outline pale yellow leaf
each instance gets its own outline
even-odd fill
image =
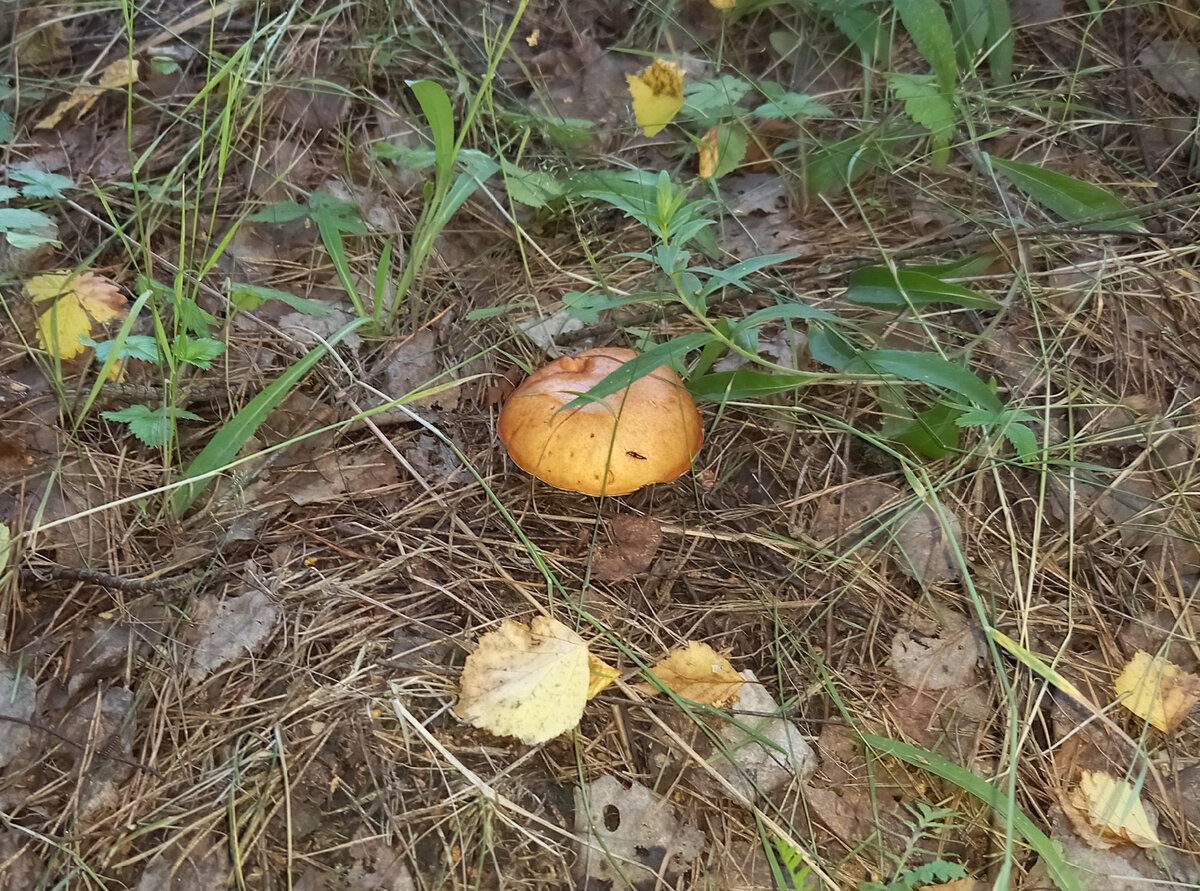
[[[545,616],[536,616],[529,625],[505,619],[498,630],[482,635],[475,652],[467,658],[462,674],[459,700],[454,710],[464,721],[495,734],[517,737],[527,744],[542,743],[576,726],[583,714],[591,678],[587,646],[581,637],[562,623]]]
[[[716,707],[720,707],[732,701],[745,681],[727,660],[705,643],[690,641],[685,649],[673,651],[653,667],[653,673],[662,684],[681,698]],[[652,687],[648,692],[658,692]]]
[[[1115,682],[1115,689],[1123,706],[1158,729],[1165,732],[1174,729],[1182,722],[1190,710],[1200,699],[1200,678],[1183,670],[1160,656],[1153,656],[1143,651],[1138,651]]]
[[[139,61],[121,58],[111,63],[101,71],[97,84],[83,84],[75,88],[70,95],[59,103],[51,114],[35,125],[34,129],[49,129],[55,126],[72,110],[78,108],[77,117],[81,117],[89,111],[106,89],[128,86],[139,81]]]
[[[1156,832],[1140,799],[1131,783],[1102,771],[1082,770],[1079,787],[1070,792],[1070,804],[1078,810],[1103,846],[1113,842],[1129,842],[1143,848],[1153,848],[1161,845]]]
[[[620,677],[621,672],[589,652],[588,656],[589,670],[589,685],[586,699],[591,700]]]
[[[737,5],[737,0],[709,0],[710,4],[715,8],[724,11],[732,9]]]
[[[719,161],[718,137],[720,128],[714,125],[704,136],[698,150],[699,154],[698,171],[699,177],[703,179],[710,178],[715,175]]]
[[[126,299],[115,282],[92,271],[77,273],[67,270],[59,270],[31,277],[25,284],[25,292],[35,304],[53,301],[49,308],[39,314],[37,321],[38,338],[42,347],[65,359],[74,358],[86,348],[80,342],[80,335],[91,335],[94,323],[103,324],[126,315]]]
[[[669,123],[683,106],[683,93],[684,75],[677,64],[656,58],[654,63],[637,75],[626,75],[637,124],[642,127],[646,136],[654,136]]]

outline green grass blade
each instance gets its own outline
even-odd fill
[[[354,330],[368,322],[370,318],[359,318],[349,323],[329,337],[326,343],[311,350],[286,371],[254,397],[228,422],[220,429],[183,472],[182,481],[195,480],[195,482],[180,486],[171,497],[171,510],[175,517],[181,517],[205,490],[216,473],[234,459],[241,448],[257,430],[271,411],[280,403],[303,376],[333,346]]]
[[[1132,231],[1142,231],[1143,227],[1134,212],[1109,190],[1073,177],[1030,164],[988,156],[992,166],[1032,199],[1070,221],[1100,216],[1114,216],[1110,221],[1090,225],[1085,228],[1113,228]]]
[[[862,734],[865,744],[880,753],[894,757],[911,765],[928,771],[957,786],[989,806],[1007,823],[1011,825],[1043,859],[1050,877],[1061,891],[1084,891],[1078,871],[1065,860],[1057,844],[1037,827],[1006,794],[979,776],[935,753],[895,740],[870,734]]]

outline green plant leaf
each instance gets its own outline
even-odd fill
[[[69,177],[49,172],[30,164],[21,164],[15,166],[9,171],[9,175],[12,180],[25,184],[21,190],[24,197],[31,199],[45,198],[45,199],[62,197],[63,190],[75,187],[74,181]]]
[[[6,202],[20,195],[19,190],[10,186],[4,185],[0,185],[0,202]]]
[[[315,316],[324,316],[333,312],[335,308],[323,302],[297,296],[288,292],[268,287],[241,283],[229,283],[228,288],[228,295],[231,302],[240,311],[253,311],[266,302],[272,300],[280,301],[300,313]]]
[[[954,104],[951,95],[940,91],[930,75],[891,73],[889,80],[897,97],[904,101],[906,114],[915,122],[930,131],[931,151],[931,165],[935,171],[944,169],[949,160],[949,146],[954,134],[956,119]]]
[[[439,179],[445,179],[451,175],[455,157],[455,129],[453,111],[449,98],[444,88],[438,83],[428,80],[409,81],[409,86],[416,97],[431,128],[436,158],[436,174]]]
[[[1118,229],[1132,231],[1144,231],[1139,219],[1117,196],[1107,189],[1082,180],[1037,166],[987,155],[991,165],[1032,199],[1068,220],[1077,220],[1100,215],[1117,215],[1114,219],[1090,224],[1086,228]]]
[[[750,83],[739,77],[728,75],[723,75],[719,77],[688,82],[684,88],[684,105],[681,116],[695,121],[701,126],[706,128],[716,123],[736,116],[738,103],[752,88]]]
[[[953,33],[941,3],[936,0],[893,0],[894,7],[921,55],[931,67],[940,92],[948,97],[953,96],[957,77],[957,67]]]
[[[227,345],[217,340],[206,337],[194,337],[183,333],[174,338],[171,346],[172,354],[178,362],[187,363],[206,370],[211,367],[211,361],[225,351]]]
[[[219,430],[182,473],[181,484],[173,494],[170,501],[172,513],[180,518],[211,483],[212,477],[233,460],[241,448],[257,430],[267,416],[287,395],[296,384],[329,349],[355,330],[370,321],[366,316],[352,321],[330,336],[325,343],[310,350],[293,365],[254,397]]]
[[[1000,304],[992,298],[957,284],[943,281],[931,274],[913,269],[898,268],[895,273],[885,265],[859,268],[851,273],[845,298],[854,304],[897,310],[902,310],[910,307],[919,308],[933,304],[950,303],[964,308],[990,310],[999,308]]]
[[[291,201],[284,201],[266,206],[244,218],[248,221],[255,222],[284,223],[294,221],[309,216],[310,211],[307,205]]]
[[[11,208],[5,207],[0,209],[0,232],[18,232],[23,231],[38,234],[51,233],[57,230],[54,220],[42,212],[25,208]]]
[[[742,368],[732,371],[715,372],[693,379],[687,387],[696,400],[718,402],[752,400],[773,394],[792,391],[819,380],[828,380],[826,375],[807,372],[771,373]]]
[[[964,410],[960,407],[940,402],[931,408],[914,416],[897,414],[903,410],[902,404],[889,409],[880,432],[883,438],[907,447],[917,455],[936,460],[955,452],[959,449],[961,424],[956,423]]]
[[[117,351],[117,359],[132,358],[157,364],[160,358],[156,338],[150,335],[129,335]],[[100,362],[105,362],[111,354],[114,347],[118,346],[117,340],[98,342],[89,337],[81,336],[80,340],[84,345],[91,346],[95,351],[95,358]]]
[[[826,106],[805,94],[790,92],[773,81],[762,81],[756,85],[767,101],[754,108],[753,114],[762,118],[782,118],[793,119],[801,117],[832,117],[832,111]]]
[[[744,126],[736,122],[718,125],[716,135],[717,164],[712,174],[712,179],[719,179],[737,169],[744,158],[749,144],[749,136]]]
[[[8,524],[0,523],[0,583],[5,582],[5,574],[9,564],[12,547],[12,539],[10,530]]]
[[[836,325],[811,325],[808,330],[809,352],[813,359],[838,371],[841,371],[862,351],[854,345]]]
[[[795,320],[824,321],[829,322],[836,321],[837,317],[826,311],[797,302],[773,305],[753,312],[739,320],[732,326],[731,335],[736,338],[742,331],[770,322]]]
[[[530,207],[541,208],[563,196],[564,188],[558,177],[546,171],[536,170],[525,170],[509,162],[503,162],[504,180],[509,196],[512,200]]]
[[[578,408],[603,398],[624,388],[663,365],[671,365],[693,350],[701,349],[713,339],[714,335],[708,332],[696,332],[671,339],[648,349],[633,359],[626,362],[590,389],[563,406],[563,410]]]
[[[866,745],[875,751],[928,771],[962,789],[988,806],[997,813],[1002,824],[1009,823],[1041,857],[1046,865],[1049,876],[1061,891],[1085,891],[1078,872],[1065,860],[1059,846],[1033,823],[1009,796],[981,777],[937,754],[899,741],[871,734],[861,734]]]
[[[905,380],[921,382],[964,397],[973,405],[999,413],[1004,410],[1003,404],[989,386],[967,369],[938,355],[901,350],[880,350],[862,350],[841,369],[848,373],[888,375]]]
[[[177,421],[181,419],[203,420],[200,416],[182,409],[165,406],[154,409],[142,404],[135,404],[119,410],[101,412],[101,417],[126,424],[131,433],[144,444],[151,447],[160,447],[166,444]]]

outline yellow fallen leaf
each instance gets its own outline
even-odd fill
[[[1106,847],[1115,842],[1129,842],[1143,848],[1154,848],[1161,844],[1142,802],[1131,784],[1102,771],[1083,770],[1078,787],[1070,793],[1070,804],[1077,809],[1088,825],[1097,834],[1098,847]]]
[[[683,106],[683,73],[677,64],[656,58],[653,63],[638,75],[626,75],[637,124],[642,127],[646,136],[654,136],[668,124]]]
[[[705,643],[690,641],[685,649],[673,651],[653,667],[653,672],[660,682],[679,697],[715,707],[721,707],[733,700],[744,682],[741,676],[726,659]],[[648,692],[652,694],[658,690],[649,687]]]
[[[589,680],[587,695],[588,700],[592,699],[620,677],[621,672],[589,652],[588,654]]]
[[[52,113],[35,125],[34,129],[49,129],[54,127],[72,110],[78,107],[78,117],[85,115],[107,89],[125,86],[139,82],[139,61],[122,58],[111,63],[101,71],[97,84],[83,84],[75,88],[69,96],[58,104]]]
[[[544,742],[576,726],[583,714],[591,679],[587,645],[577,633],[556,620],[537,615],[529,625],[506,619],[497,630],[483,635],[479,640],[477,650],[466,659],[461,679],[459,700],[454,709],[462,720],[498,735],[514,736],[531,745]]]
[[[101,275],[91,271],[76,273],[65,269],[33,276],[24,285],[25,292],[35,304],[53,301],[51,306],[39,315],[37,321],[37,332],[40,345],[63,359],[72,359],[86,348],[80,342],[81,335],[91,335],[93,322],[101,324],[124,317],[126,300],[116,283]]]
[[[699,152],[698,174],[701,179],[708,179],[715,175],[719,160],[718,138],[719,132],[719,126],[713,126],[704,136],[698,150]]]
[[[737,4],[737,0],[709,0],[711,6],[722,11],[726,11],[734,8]]]
[[[1138,651],[1115,681],[1115,688],[1123,706],[1158,729],[1165,732],[1174,729],[1182,722],[1190,710],[1200,699],[1200,678],[1183,670],[1160,656],[1153,656],[1143,651]]]

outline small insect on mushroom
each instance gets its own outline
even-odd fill
[[[679,377],[665,364],[611,395],[568,409],[563,407],[639,354],[624,348],[591,349],[573,357],[562,357],[535,371],[512,393],[500,414],[498,432],[513,461],[521,468],[553,486],[592,495],[624,495],[656,482],[671,482],[687,470],[703,442],[702,418]]]

